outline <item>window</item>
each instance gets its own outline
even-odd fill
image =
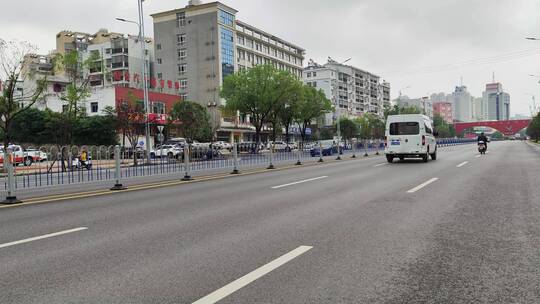
[[[267,54],[269,54],[270,53],[269,48],[267,45],[264,45],[263,48],[263,52]]]
[[[218,18],[219,23],[224,24],[222,25],[233,26],[234,24],[234,15],[230,13],[226,12],[222,10],[219,10],[218,16],[219,20]]]
[[[69,108],[69,105],[62,105],[62,112],[64,113],[68,112]]]
[[[162,64],[162,59],[161,58],[157,58],[157,62],[158,64]]]
[[[427,134],[432,134],[433,132],[431,127],[430,124],[426,123],[425,124],[425,130]]]
[[[185,89],[187,89],[188,84],[188,80],[186,79],[181,79],[180,82],[180,88]]]
[[[245,44],[245,38],[242,36],[237,36],[237,40],[238,44],[243,45]]]
[[[181,60],[185,60],[187,56],[187,50],[185,49],[182,49],[178,50],[178,59]]]
[[[317,72],[313,72],[313,77],[317,77]]]
[[[185,75],[187,71],[187,65],[185,64],[180,64],[179,66],[178,64],[178,69],[179,75]]]
[[[181,45],[184,45],[185,44],[187,39],[186,38],[186,34],[178,34],[177,37],[177,43]]]
[[[157,73],[158,80],[159,79],[163,79],[162,74],[163,73]]]
[[[91,106],[90,104],[91,109],[91,113],[97,113],[98,111],[98,102],[91,102]]]
[[[419,123],[417,122],[402,122],[398,123],[391,123],[390,126],[390,135],[418,135],[419,133]]]
[[[307,76],[309,79],[312,75],[312,73],[310,72],[309,73],[308,71]]]
[[[229,75],[234,73],[234,69],[235,61],[234,63],[235,54],[234,35],[233,31],[223,26],[220,26],[221,56],[222,73],[222,77],[224,78]]]
[[[255,43],[255,48],[257,51],[261,51],[261,45],[259,43]]]
[[[161,44],[157,44],[156,46],[157,50],[161,50],[162,48]]]
[[[153,102],[152,105],[152,113],[157,114],[165,114],[165,103],[161,102]]]
[[[185,12],[181,12],[176,14],[177,26],[178,27],[184,27],[186,24],[186,19]]]
[[[247,39],[246,40],[246,46],[249,48],[253,48],[253,40]]]
[[[188,94],[186,93],[182,94],[181,93],[180,98],[183,102],[184,101],[188,100]]]

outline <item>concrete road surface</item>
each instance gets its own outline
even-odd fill
[[[0,208],[0,303],[386,303],[540,303],[540,150],[522,142],[491,143],[488,155],[479,156],[473,145],[448,148],[440,153],[438,160],[427,163],[409,161],[387,164],[380,158],[365,159],[188,184],[172,187],[27,206]]]

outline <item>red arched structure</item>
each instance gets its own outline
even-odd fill
[[[477,122],[457,123],[453,123],[457,134],[461,134],[465,129],[476,127],[489,127],[495,129],[500,132],[506,136],[510,136],[514,135],[519,132],[530,124],[531,120],[510,120],[506,121],[483,121]]]

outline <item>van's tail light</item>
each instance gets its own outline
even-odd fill
[[[389,147],[388,146],[388,138],[386,135],[384,139],[385,148]]]
[[[425,146],[426,144],[426,139],[425,135],[422,135],[422,145]]]

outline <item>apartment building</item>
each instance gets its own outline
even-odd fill
[[[149,68],[149,78],[153,78],[154,58],[154,49],[153,40],[149,38],[143,39],[146,46],[146,54],[142,54],[141,42],[138,36],[110,32],[106,29],[101,29],[94,34],[66,31],[59,32],[56,37],[56,53],[63,54],[75,50],[79,51],[82,56],[82,60],[85,60],[92,55],[100,59],[94,69],[84,71],[83,77],[89,77],[89,82],[90,86],[95,88],[113,86],[136,87],[142,88],[142,57],[146,58],[146,63]]]
[[[179,9],[153,14],[155,46],[155,71],[158,79],[172,79],[180,83],[179,95],[185,100],[195,101],[208,108],[215,117],[220,116],[216,108],[225,103],[219,96],[219,89],[225,77],[235,72],[253,67],[258,64],[271,64],[281,70],[289,71],[301,77],[304,55],[304,49],[246,23],[237,20],[237,10],[219,2],[205,3],[198,1],[190,1],[188,6]],[[218,137],[222,140],[229,140],[234,136],[248,140],[248,134],[254,132],[247,117],[241,118],[237,115],[236,117],[218,117]]]
[[[419,98],[410,98],[407,96],[399,96],[395,101],[396,105],[400,107],[415,107],[422,111],[423,114],[429,117],[433,118],[434,116],[434,108],[432,100],[428,97],[427,96]]]
[[[439,115],[445,121],[450,124],[453,124],[453,110],[452,103],[448,102],[436,102],[434,103],[433,104],[433,111],[434,115]]]
[[[327,114],[324,122],[326,126],[332,125],[338,116],[343,117],[357,117],[367,112],[374,113],[382,117],[385,104],[390,106],[390,83],[382,81],[379,76],[361,69],[352,66],[339,63],[329,57],[327,64],[322,65],[318,64],[313,61],[309,62],[308,67],[303,70],[303,81],[308,85],[324,91],[327,97],[337,109],[335,113]]]

